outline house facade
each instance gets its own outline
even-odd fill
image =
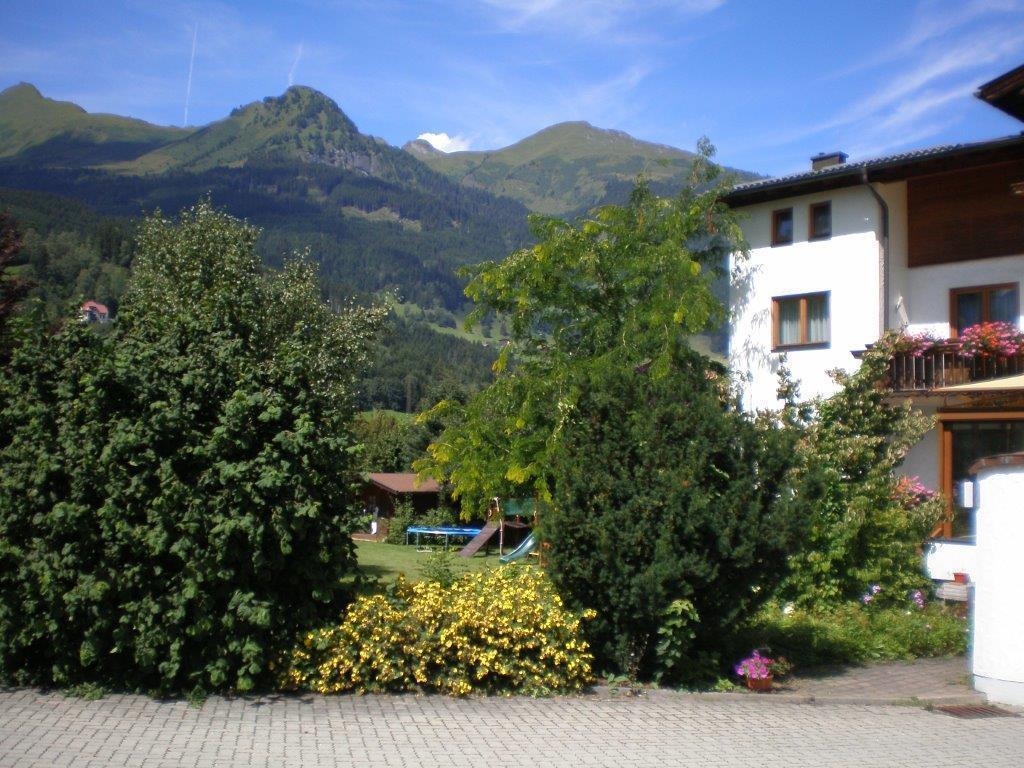
[[[745,408],[777,408],[778,373],[783,361],[799,384],[801,397],[827,396],[836,390],[829,369],[855,370],[859,355],[887,331],[901,331],[916,340],[915,347],[895,355],[890,364],[892,395],[937,418],[937,425],[909,454],[902,471],[946,495],[951,504],[928,563],[935,578],[950,579],[953,571],[970,568],[971,517],[960,496],[960,482],[969,478],[969,468],[981,457],[1024,449],[1024,374],[1024,349],[978,353],[968,344],[974,335],[998,322],[1024,328],[1020,293],[1024,282],[1024,133],[994,140],[938,147],[852,163],[841,152],[816,156],[808,172],[736,186],[725,200],[746,216],[742,226],[751,251],[747,261],[734,263],[728,357],[741,385]],[[1024,70],[1023,66],[982,87],[978,97],[1024,121]]]

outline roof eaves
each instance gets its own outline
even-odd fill
[[[856,184],[862,181],[865,174],[907,166],[917,162],[1001,148],[1024,143],[1024,133],[980,142],[942,145],[885,156],[852,163],[844,163],[820,169],[739,184],[722,198],[727,204],[740,206],[775,199]]]

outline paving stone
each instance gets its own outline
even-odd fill
[[[913,706],[826,704],[829,692],[842,697],[864,694],[874,678],[874,693],[945,692],[948,686],[963,685],[962,661],[930,666],[890,665],[853,670],[836,678],[816,678],[800,690],[816,690],[814,704],[773,696],[706,697],[658,692],[638,697],[492,698],[454,699],[418,696],[211,698],[198,710],[184,703],[118,695],[91,702],[33,689],[0,690],[0,768],[87,766],[129,768],[172,765],[243,767],[268,766],[532,766],[656,766],[689,764],[705,766],[901,766],[905,768],[982,765],[988,768],[1019,767],[1024,749],[1024,718],[959,720]]]

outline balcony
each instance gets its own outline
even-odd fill
[[[924,352],[894,352],[889,364],[889,384],[896,393],[924,393],[941,388],[1000,378],[1024,373],[1024,352],[1008,355],[995,353],[970,355],[963,353],[955,342],[937,344]]]

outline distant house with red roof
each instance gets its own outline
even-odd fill
[[[366,477],[363,488],[362,496],[366,513],[372,517],[371,535],[362,535],[356,534],[356,538],[382,538],[386,536],[388,520],[395,514],[395,504],[406,500],[411,503],[416,514],[421,515],[439,505],[441,488],[435,479],[427,478],[421,483],[417,483],[417,475],[413,473],[369,473]]]
[[[107,306],[92,300],[83,303],[80,308],[80,319],[86,323],[107,323],[110,319],[110,314]]]

